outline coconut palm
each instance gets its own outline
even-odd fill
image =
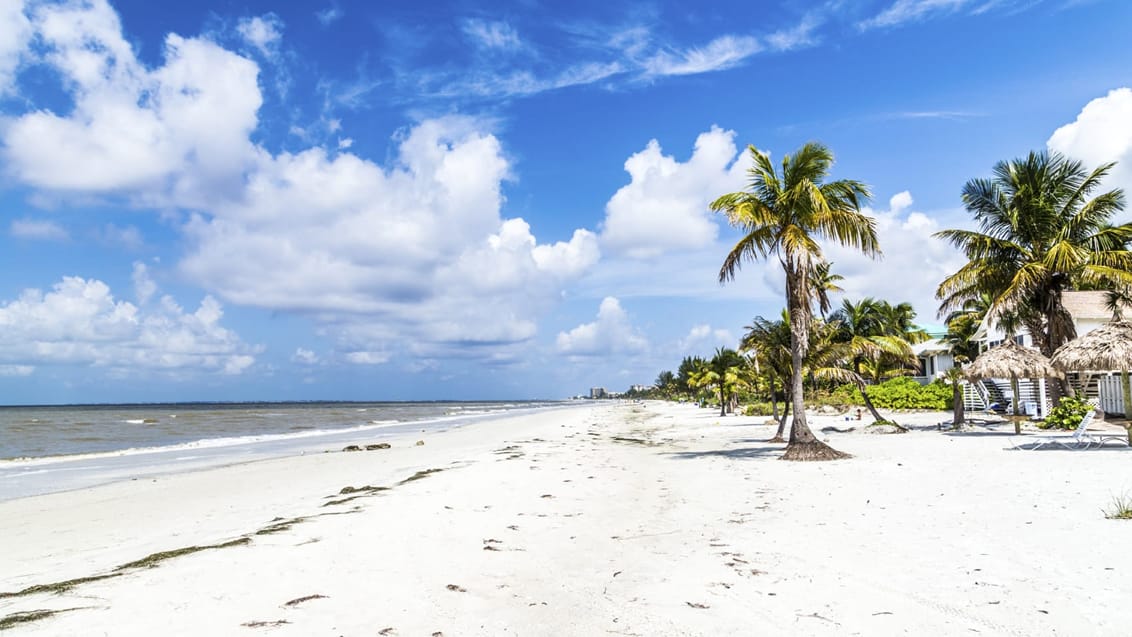
[[[1082,163],[1056,153],[1032,152],[1026,157],[994,165],[993,178],[972,179],[963,187],[962,200],[980,227],[976,230],[950,229],[935,234],[963,251],[969,262],[942,282],[936,290],[944,311],[955,309],[986,292],[993,298],[990,314],[998,322],[1003,313],[1012,312],[1027,329],[1038,348],[1046,356],[1076,335],[1073,323],[1062,302],[1062,292],[1080,287],[1126,285],[1132,282],[1132,254],[1126,247],[1132,239],[1132,223],[1110,226],[1110,219],[1124,207],[1124,194],[1119,188],[1091,196],[1115,164],[1107,163],[1089,172]]]
[[[818,309],[822,318],[826,317],[831,308],[829,296],[830,292],[845,292],[837,283],[845,279],[842,275],[831,272],[832,263],[822,261],[814,264],[811,275],[811,280],[815,298],[818,304]]]
[[[772,321],[757,315],[750,325],[743,327],[747,330],[740,343],[740,350],[753,353],[761,376],[766,379],[769,389],[773,417],[779,424],[779,430],[770,442],[785,442],[782,436],[785,419],[784,415],[780,420],[777,396],[778,387],[782,387],[789,403],[788,383],[791,376],[790,328],[788,315],[783,311],[780,320]]]
[[[853,179],[825,182],[833,162],[833,155],[824,145],[809,142],[794,154],[783,156],[780,172],[768,155],[752,146],[747,147],[753,163],[748,172],[750,179],[748,190],[723,195],[711,204],[711,210],[725,213],[731,225],[744,234],[727,255],[719,273],[720,283],[733,280],[744,261],[778,258],[786,276],[785,291],[791,331],[791,395],[793,414],[789,444],[782,459],[791,460],[822,460],[847,456],[817,440],[807,425],[804,407],[803,364],[807,351],[812,315],[811,306],[814,293],[811,278],[815,264],[825,262],[819,240],[829,240],[858,249],[870,256],[880,255],[874,220],[859,211],[870,195],[867,186]]]

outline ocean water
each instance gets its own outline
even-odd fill
[[[343,444],[372,440],[413,432],[439,431],[513,413],[561,407],[569,403],[553,401],[518,401],[510,402],[232,403],[0,407],[0,500],[78,488],[115,481],[307,452],[340,449]]]

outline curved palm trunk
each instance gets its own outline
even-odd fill
[[[877,423],[887,422],[878,412],[868,395],[867,391],[867,387],[863,382],[859,382],[859,387],[865,406]]]
[[[833,460],[849,457],[846,453],[835,450],[816,438],[806,423],[804,400],[804,372],[803,365],[808,345],[810,319],[803,276],[805,265],[789,262],[785,264],[788,307],[791,335],[791,403],[793,415],[789,442],[781,459],[795,461]]]
[[[769,379],[771,404],[772,406],[772,413],[774,420],[779,421],[779,414],[776,390],[774,380],[774,376],[770,376]],[[781,437],[782,427],[780,424],[779,432],[776,437]]]
[[[790,398],[787,394],[783,413],[780,418],[775,417],[778,421],[778,427],[774,436],[766,442],[777,443],[781,443],[786,442],[783,436],[787,419],[790,409]]]

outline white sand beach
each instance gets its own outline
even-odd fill
[[[780,462],[782,446],[764,443],[774,430],[762,418],[726,417],[690,406],[600,402],[424,435],[391,441],[392,449],[311,454],[0,502],[0,619],[45,609],[64,612],[9,626],[11,635],[444,635],[1128,635],[1132,619],[1132,522],[1103,517],[1114,495],[1132,494],[1132,450],[1122,446],[1088,451],[1010,449],[1006,436],[988,430],[950,434],[926,428],[901,435],[821,434],[836,448],[855,454],[850,460],[818,463]],[[215,547],[126,567],[148,556],[190,547]],[[935,423],[945,414],[897,415],[900,422]],[[107,575],[112,577],[20,593],[32,587]],[[814,429],[847,422],[826,416],[811,418]]]

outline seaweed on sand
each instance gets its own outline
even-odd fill
[[[114,570],[119,571],[135,568],[151,568],[166,560],[181,556],[206,550],[224,548],[241,545],[245,545],[251,542],[251,538],[245,536],[240,538],[221,543],[210,545],[193,546],[154,553],[143,558],[119,566]]]

